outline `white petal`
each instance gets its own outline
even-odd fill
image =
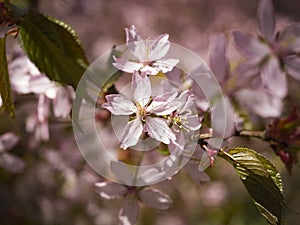
[[[121,137],[121,148],[126,149],[131,146],[132,146],[136,145],[143,131],[143,126],[141,120],[138,118],[137,118],[133,120],[128,122],[128,123],[124,129],[124,130]]]
[[[164,35],[160,35],[158,38],[153,41],[151,41],[151,45],[149,47],[148,60],[151,61],[155,61],[162,58],[166,55],[169,50],[170,46],[170,42],[168,41],[169,35],[167,34],[162,34]]]
[[[0,155],[0,165],[8,171],[13,173],[17,173],[21,172],[24,168],[25,166],[25,162],[23,160],[16,156],[12,154],[8,153],[4,153]]]
[[[133,73],[135,71],[139,71],[143,65],[143,64],[135,62],[132,62],[122,58],[118,58],[114,57],[115,63],[113,63],[113,66],[122,71],[129,73]]]
[[[147,65],[143,67],[142,67],[140,71],[145,73],[149,75],[157,75],[159,73],[160,69],[157,67],[155,67]]]
[[[137,72],[135,72],[132,77],[132,82],[133,96],[136,102],[137,103],[141,106],[143,107],[149,102],[151,94],[151,84],[150,79],[146,76],[142,76]]]
[[[10,80],[12,89],[18,93],[22,94],[26,94],[31,93],[31,87],[30,82],[31,76],[27,74],[21,73],[16,73],[10,72]]]
[[[106,95],[105,97],[107,101],[106,103],[102,104],[102,108],[104,108],[110,111],[112,114],[117,115],[130,115],[136,112],[137,110],[135,106],[132,101],[128,99],[122,95],[118,94],[109,94],[111,95]]]
[[[145,130],[148,134],[151,137],[166,144],[170,144],[171,141],[175,141],[176,140],[176,136],[168,126],[164,120],[160,118],[152,118],[148,116],[146,119]]]
[[[174,59],[171,58],[167,59],[161,59],[156,61],[151,65],[158,68],[160,72],[166,73],[172,71],[175,66],[179,63],[179,60],[178,59]]]
[[[64,118],[68,116],[71,110],[72,104],[71,106],[71,102],[69,98],[69,94],[67,90],[63,87],[59,87],[57,91],[57,94],[53,100],[53,107],[54,115],[57,117],[62,117]]]
[[[106,199],[114,199],[122,197],[127,192],[127,188],[124,186],[116,183],[98,182],[100,183],[95,183],[97,194],[98,192],[100,196]]]
[[[170,197],[159,190],[157,189],[144,189],[138,193],[141,200],[146,206],[161,210],[165,210],[169,208],[172,202],[171,198]]]
[[[123,207],[120,209],[119,214],[119,219],[122,225],[135,225],[138,219],[139,211],[139,205],[138,201],[135,197],[135,196],[130,195],[124,199]]]
[[[15,146],[19,141],[20,140],[19,136],[18,136],[11,132],[8,132],[0,136],[0,153],[5,150],[9,150]]]
[[[36,94],[41,94],[45,93],[47,89],[55,87],[55,83],[49,80],[49,78],[44,75],[37,75],[39,76],[35,76],[31,77],[29,82],[30,84],[31,91]]]

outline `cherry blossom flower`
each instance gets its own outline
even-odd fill
[[[179,97],[174,101],[176,101],[177,109],[171,116],[171,121],[173,122],[174,126],[189,132],[190,131],[194,131],[199,130],[201,126],[200,119],[198,115],[198,114],[192,112],[193,107],[195,103],[195,97],[189,90],[185,90],[187,91],[182,92]]]
[[[40,96],[44,95],[47,98],[52,101],[52,105],[54,116],[59,117],[66,118],[69,114],[71,110],[72,104],[72,100],[74,97],[74,93],[73,89],[69,86],[65,87],[55,82],[50,81],[46,76],[42,75],[36,75],[38,76],[31,77],[29,81],[30,87],[32,92]]]
[[[122,225],[133,225],[137,222],[140,208],[139,201],[146,205],[146,206],[160,210],[164,210],[168,209],[172,202],[171,198],[169,196],[157,189],[149,188],[144,188],[132,186],[127,186],[120,184],[108,182],[99,182],[95,184],[96,190],[102,198],[109,199],[107,200],[123,198],[123,205],[119,212],[119,219]],[[128,168],[123,164],[117,162],[112,164],[112,170],[115,174],[120,180],[129,179],[134,179]],[[147,171],[141,175],[140,179],[147,180],[148,175]]]
[[[168,209],[172,201],[169,196],[157,189],[149,188],[144,189],[135,187],[129,187],[114,183],[102,182],[94,183],[100,196],[106,199],[113,199],[124,198],[122,207],[119,211],[119,219],[122,225],[133,225],[137,223],[140,206],[139,203],[140,200],[146,206],[160,210],[164,210]]]
[[[25,162],[21,159],[15,155],[7,152],[7,151],[12,149],[19,141],[19,137],[13,133],[11,132],[7,132],[7,133],[0,135],[0,166],[4,168],[8,171],[13,173],[17,173],[21,172],[24,168],[25,166]]]
[[[70,112],[72,104],[71,100],[74,98],[74,92],[72,88],[68,86],[63,86],[55,82],[49,80],[45,75],[41,74],[34,64],[26,57],[19,57],[11,63],[9,67],[11,84],[14,91],[20,94],[24,94],[33,93],[39,96],[43,95],[51,100],[53,105],[53,111],[55,116],[64,118],[68,116]]]
[[[50,136],[49,132],[48,117],[49,119],[50,109],[50,99],[49,99],[44,95],[40,95],[38,99],[37,108],[36,114],[33,114],[28,117],[26,121],[26,131],[30,133],[34,133],[34,141],[38,143],[41,141],[48,141]]]
[[[225,102],[225,106],[228,110],[227,117],[228,124],[233,124],[234,118],[234,111],[229,98],[234,98],[238,100],[240,104],[246,107],[251,111],[260,116],[266,118],[279,116],[282,109],[282,101],[280,97],[273,95],[267,90],[261,84],[257,85],[257,78],[259,74],[259,70],[254,62],[246,62],[239,65],[234,70],[230,70],[229,65],[229,61],[226,55],[226,37],[222,34],[214,37],[210,50],[210,65],[213,72],[219,82],[224,94],[228,96]],[[234,131],[233,126],[229,127],[231,131],[227,129],[228,136]],[[270,67],[266,66],[265,70]],[[272,65],[270,62],[268,65]],[[272,81],[268,82],[272,84]]]
[[[258,25],[260,33],[260,37],[256,38],[249,34],[238,31],[233,32],[234,39],[238,50],[247,58],[256,63],[257,67],[261,68],[261,76],[264,89],[274,96],[281,98],[285,97],[287,93],[287,79],[285,73],[287,73],[297,80],[300,80],[300,59],[297,53],[300,51],[300,24],[296,24],[286,28],[283,32],[280,32],[275,36],[275,25],[276,25],[273,5],[271,0],[260,0],[259,2],[257,16],[258,14]]]
[[[127,48],[131,51],[136,60],[128,60],[124,58],[120,58],[114,57],[115,62],[112,64],[117,68],[122,71],[129,73],[133,73],[134,71],[138,71],[145,72],[149,75],[155,75],[160,72],[165,73],[170,71],[176,66],[179,61],[178,59],[168,58],[164,58],[169,50],[170,46],[170,42],[168,41],[169,35],[167,34],[160,35],[157,39],[153,40],[148,39],[144,40],[138,31],[133,24],[130,28],[125,28],[126,36],[126,42]]]
[[[149,136],[163,143],[168,144],[176,139],[175,135],[169,127],[166,120],[160,117],[168,115],[177,109],[177,105],[172,103],[178,93],[168,93],[151,98],[151,83],[149,78],[145,74],[139,75],[139,72],[134,72],[132,79],[132,83],[133,101],[120,94],[115,94],[107,95],[106,98],[107,102],[101,105],[102,107],[108,110],[115,115],[134,115],[134,118],[130,120],[124,129],[121,139],[121,148],[126,149],[131,146],[135,146],[143,132],[147,132]]]

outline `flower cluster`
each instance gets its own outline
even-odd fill
[[[128,48],[138,60],[137,62],[130,61],[122,58],[115,58],[114,66],[120,70],[132,74],[131,91],[132,89],[132,99],[119,94],[114,94],[106,95],[107,102],[101,106],[108,110],[114,115],[126,115],[130,116],[130,120],[124,129],[121,139],[121,148],[126,149],[137,144],[143,133],[160,142],[166,144],[174,143],[176,139],[174,132],[184,129],[188,131],[200,129],[200,118],[197,122],[197,115],[192,113],[191,107],[195,98],[188,90],[181,93],[171,91],[154,96],[152,93],[151,81],[148,75],[157,75],[159,72],[164,73],[172,71],[174,67],[179,61],[176,59],[162,59],[167,53],[170,47],[168,39],[168,35],[161,35],[155,41],[143,40],[136,28],[133,25],[130,29],[126,28],[127,44]]]
[[[87,120],[92,123],[94,130],[89,133],[78,124],[82,139],[76,137],[76,128],[70,133],[71,121],[70,112],[75,94],[73,88],[50,80],[52,76],[44,74],[22,53],[7,54],[10,83],[16,118],[14,122],[6,119],[4,96],[0,101],[1,124],[0,139],[0,174],[7,186],[0,189],[0,198],[8,202],[4,206],[4,223],[20,224],[22,220],[34,223],[39,218],[38,224],[69,224],[72,217],[74,224],[114,224],[112,214],[99,197],[94,199],[93,190],[103,198],[109,200],[118,199],[123,201],[117,217],[122,225],[133,225],[137,223],[141,205],[160,210],[168,209],[174,201],[174,210],[182,211],[181,203],[199,205],[193,192],[186,193],[186,184],[176,179],[187,179],[181,175],[171,179],[181,168],[198,186],[211,179],[204,171],[209,167],[225,168],[214,159],[218,156],[239,164],[249,179],[256,174],[253,188],[259,180],[260,173],[274,177],[266,182],[265,189],[272,188],[269,193],[276,191],[280,200],[281,182],[276,169],[266,161],[259,165],[260,158],[254,149],[248,154],[233,153],[235,143],[251,148],[251,142],[243,136],[260,138],[271,147],[263,150],[273,150],[285,165],[290,174],[298,160],[297,155],[300,148],[300,116],[297,90],[300,80],[300,24],[294,24],[278,31],[276,24],[272,0],[259,0],[257,13],[258,19],[258,36],[236,30],[231,33],[213,35],[209,44],[207,62],[198,64],[180,51],[178,58],[167,34],[160,35],[154,40],[144,38],[134,25],[126,29],[126,46],[116,47],[108,61],[109,67],[102,70],[102,64],[94,71],[92,65],[82,77],[90,73],[98,77],[89,77],[84,83],[87,93],[76,92],[80,98],[79,122]],[[219,206],[226,196],[227,188],[218,181],[215,185],[208,184],[201,191],[203,206]],[[0,3],[0,25],[19,25],[6,8],[4,3]],[[89,161],[79,145],[81,141],[85,144],[83,150],[97,149],[88,156],[106,170],[103,174],[93,167],[97,173],[85,164],[84,160]],[[269,221],[278,222],[281,216],[274,212],[263,201],[256,204]],[[243,56],[242,60],[234,61],[230,56],[232,46]],[[178,205],[178,198],[171,199],[173,189],[185,194]],[[103,157],[99,152],[102,148],[98,143],[103,144],[110,158]],[[106,80],[100,94],[96,88]],[[251,194],[250,182],[243,182]],[[154,224],[175,224],[161,220]],[[31,222],[32,211],[39,213]],[[109,71],[119,71],[111,77]],[[176,212],[166,216],[173,219]],[[152,186],[165,179],[163,184]],[[180,224],[188,223],[177,218]],[[91,98],[91,93],[95,94],[96,100]],[[177,187],[169,187],[177,181]],[[234,45],[229,44],[232,36]],[[189,32],[194,34],[195,26]],[[220,175],[227,177],[226,171]],[[255,187],[252,194],[258,193]],[[195,35],[194,40],[202,38]],[[29,206],[28,212],[23,205]],[[255,155],[259,161],[253,161]],[[293,108],[288,113],[287,107]],[[79,148],[81,152],[72,150]]]
[[[38,100],[37,103],[36,112],[28,116],[26,123],[26,130],[31,133],[34,133],[35,138],[34,138],[33,142],[38,143],[41,141],[49,141],[49,133],[48,120],[51,114],[51,107],[53,110],[53,115],[58,118],[67,118],[71,110],[72,100],[74,98],[74,92],[71,87],[62,85],[52,81],[39,71],[33,63],[25,56],[20,56],[13,61],[9,66],[9,70],[11,75],[10,80],[13,91],[17,94],[27,94],[32,93],[36,95]]]

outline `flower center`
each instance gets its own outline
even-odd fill
[[[146,119],[146,117],[148,114],[147,110],[146,112],[146,107],[141,106],[138,102],[137,105],[136,104],[138,110],[137,113],[137,114],[141,119],[144,123]]]

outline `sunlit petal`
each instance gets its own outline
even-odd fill
[[[141,106],[143,107],[149,102],[151,94],[151,84],[150,79],[146,76],[142,76],[137,72],[135,72],[132,77],[132,82],[133,96],[136,102],[137,103]]]
[[[160,118],[155,118],[147,117],[146,119],[145,130],[148,134],[151,137],[166,144],[168,144],[172,141],[174,141],[176,140],[176,136],[168,126],[164,120]]]
[[[134,73],[132,72],[140,70],[143,65],[140,63],[129,61],[125,59],[121,58],[118,58],[114,57],[114,61],[113,66],[122,71],[129,73]]]
[[[131,146],[132,146],[136,145],[143,131],[143,126],[141,120],[138,118],[135,119],[129,122],[128,123],[124,129],[121,138],[121,148],[126,149]]]
[[[102,108],[104,108],[110,111],[112,114],[117,115],[130,115],[136,112],[136,107],[131,100],[128,99],[122,95],[118,94],[110,94],[112,95],[107,95],[106,98],[107,102],[103,104],[102,103]]]

